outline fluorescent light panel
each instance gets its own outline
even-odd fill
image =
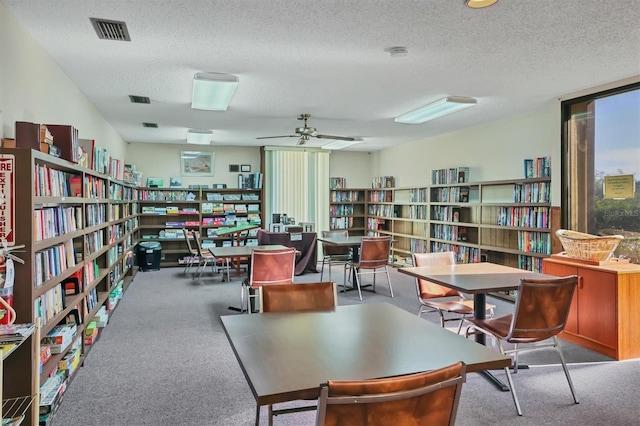
[[[466,5],[471,8],[476,9],[483,8],[491,6],[496,3],[497,3],[498,0],[466,0]]]
[[[476,105],[477,101],[475,98],[459,97],[450,96],[436,101],[401,115],[395,118],[395,122],[410,124],[418,124],[444,116]]]
[[[341,140],[337,140],[335,141],[327,144],[321,147],[322,149],[326,149],[337,150],[342,149],[362,142],[364,142],[360,140],[350,141]]]
[[[233,75],[216,73],[196,73],[193,80],[192,104],[192,108],[204,110],[226,110],[239,83],[238,77]]]
[[[199,130],[189,129],[187,133],[187,143],[191,144],[206,145],[210,144],[212,140],[212,130]]]

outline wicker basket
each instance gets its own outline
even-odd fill
[[[609,259],[620,242],[624,237],[620,235],[602,236],[597,236],[585,233],[560,229],[556,233],[567,255],[574,258],[595,261],[605,261]]]

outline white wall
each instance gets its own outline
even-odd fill
[[[375,152],[371,156],[371,176],[391,175],[396,177],[396,187],[403,187],[431,184],[431,170],[461,166],[470,167],[471,181],[480,181],[524,178],[523,159],[550,156],[552,165],[552,205],[560,205],[561,147],[561,131],[560,102],[554,99],[547,106],[529,113],[485,124]]]
[[[0,2],[0,107],[2,124],[1,133],[2,137],[11,138],[15,137],[15,121],[24,121],[43,123],[72,125],[79,130],[79,137],[85,139],[95,139],[97,146],[107,149],[114,158],[124,159],[126,147],[124,141],[116,131],[102,116],[53,60],[25,30],[13,15]]]
[[[343,151],[337,150],[330,153],[330,177],[344,177],[346,180],[346,186],[350,188],[367,188],[371,187],[371,171],[370,173],[371,154],[367,152]]]
[[[181,144],[165,144],[127,143],[126,163],[135,165],[137,170],[143,172],[143,185],[146,185],[147,177],[163,177],[165,186],[169,187],[169,176],[180,176],[180,165],[181,151],[211,151],[215,152],[214,177],[182,177],[183,188],[193,184],[207,184],[211,187],[213,183],[227,184],[227,188],[238,188],[238,173],[229,173],[229,164],[246,165],[251,165],[251,172],[260,172],[260,151],[258,147],[214,146],[204,146]]]

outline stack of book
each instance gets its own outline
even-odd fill
[[[35,323],[20,323],[22,324],[0,325],[0,346],[9,345],[19,343],[26,338],[32,334],[35,328]]]

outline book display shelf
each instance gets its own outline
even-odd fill
[[[191,234],[194,230],[199,232],[203,241],[203,247],[214,245],[219,247],[239,244],[257,245],[257,227],[263,227],[262,213],[263,209],[262,189],[196,189],[174,188],[141,188],[138,194],[141,208],[140,221],[140,238],[144,241],[156,241],[161,243],[163,258],[160,263],[160,267],[178,266],[183,264],[189,255],[184,234],[185,229]],[[239,233],[228,233],[229,229],[248,224],[256,225],[256,228]]]
[[[364,234],[365,228],[365,221],[366,189],[358,188],[354,189],[330,189],[330,230],[348,230],[350,235],[356,236]]]
[[[15,182],[20,184],[14,193],[14,220],[12,232],[15,244],[25,246],[19,255],[26,263],[16,264],[13,300],[17,323],[40,323],[41,342],[31,342],[30,349],[10,359],[11,369],[5,368],[4,394],[11,397],[28,394],[32,385],[39,388],[40,400],[26,415],[25,424],[36,424],[39,407],[41,421],[47,424],[54,412],[66,387],[72,380],[79,366],[97,338],[99,328],[105,326],[109,316],[134,276],[133,251],[138,225],[138,189],[113,179],[108,176],[35,150],[18,148],[0,150],[4,159],[12,160]]]

